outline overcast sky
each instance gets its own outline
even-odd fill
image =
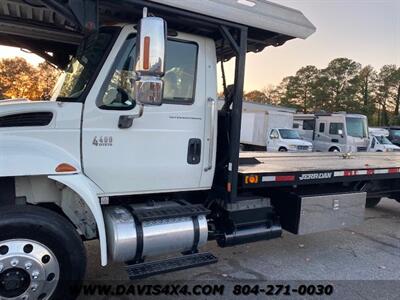
[[[274,2],[301,10],[317,28],[317,32],[306,40],[293,40],[278,48],[269,48],[260,54],[248,54],[245,89],[248,91],[278,84],[285,76],[292,75],[301,67],[307,65],[315,65],[320,68],[326,67],[330,60],[339,57],[347,57],[355,60],[365,65],[370,64],[378,69],[385,64],[396,64],[400,66],[400,0],[274,0]],[[15,49],[0,47],[0,57],[22,55],[35,64],[40,61]]]

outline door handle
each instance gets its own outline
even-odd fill
[[[189,139],[188,148],[187,163],[190,164],[194,165],[195,164],[199,164],[201,159],[201,140],[196,138]]]

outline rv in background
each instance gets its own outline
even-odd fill
[[[390,132],[386,129],[380,128],[369,128],[370,139],[371,141],[369,151],[372,152],[400,152],[400,147],[395,145],[388,139],[389,133]]]
[[[322,114],[295,114],[293,128],[297,129],[303,138],[313,143],[314,151],[325,152],[363,152],[368,150],[369,144],[367,117],[359,114],[334,113],[330,114],[320,113]]]

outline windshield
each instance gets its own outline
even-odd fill
[[[377,141],[381,144],[386,145],[392,145],[392,143],[384,136],[376,136]]]
[[[400,138],[400,130],[392,130],[394,129],[390,130],[390,133],[393,137]]]
[[[93,75],[95,74],[100,64],[102,59],[106,53],[117,28],[103,28],[98,34],[94,34],[88,37],[78,50],[76,56],[72,58],[66,70],[61,75],[53,91],[52,100],[67,101],[76,101],[84,91]]]
[[[288,129],[279,129],[280,134],[283,140],[284,139],[301,139],[301,138],[298,132],[294,130]]]
[[[347,133],[349,136],[362,138],[366,138],[367,136],[367,122],[365,118],[350,117],[346,117],[346,121]]]

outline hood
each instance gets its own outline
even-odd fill
[[[23,98],[18,98],[20,99],[4,99],[0,100],[0,105],[6,103],[15,103],[26,102],[30,102],[31,100]]]
[[[57,174],[56,168],[61,164],[66,163],[73,166],[79,172],[80,168],[80,131],[82,103],[66,103],[47,101],[7,101],[0,104],[0,154],[0,177],[38,175],[52,175]]]
[[[382,145],[385,149],[389,149],[400,150],[400,147],[392,144],[393,145],[385,144],[383,145]]]
[[[298,146],[306,146],[311,147],[312,145],[313,144],[309,142],[304,140],[296,139],[284,139],[284,141],[290,144]]]
[[[8,132],[14,128],[29,127],[60,128],[66,129],[71,128],[79,128],[80,124],[80,116],[82,107],[82,103],[66,103],[51,101],[7,100],[2,100],[0,103],[0,131],[7,130]]]

